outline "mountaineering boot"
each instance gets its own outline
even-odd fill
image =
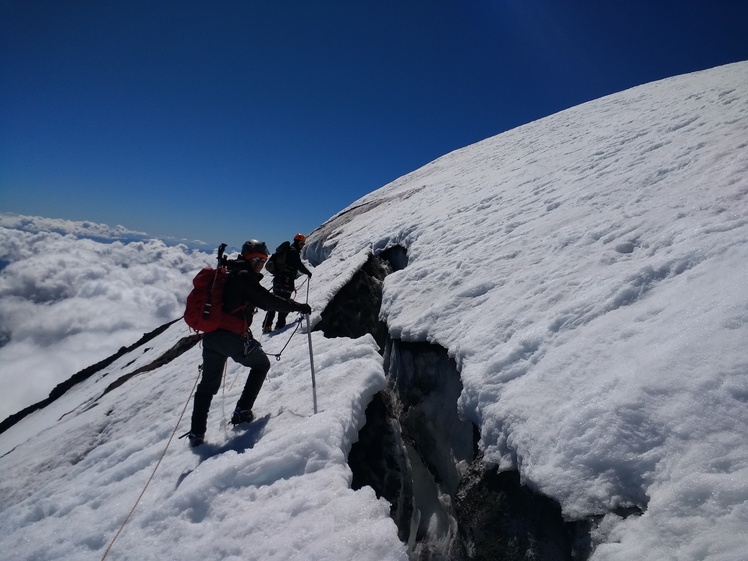
[[[193,433],[189,433],[188,435],[189,443],[191,447],[196,447],[200,445],[204,442],[204,435],[200,434]]]
[[[278,330],[282,329],[286,324],[286,318],[279,315],[279,317],[277,321],[275,329]]]
[[[237,407],[233,413],[232,417],[230,422],[234,425],[237,425],[243,423],[250,423],[255,418],[251,410],[243,410]]]
[[[198,434],[193,432],[189,432],[179,437],[180,439],[186,437],[188,438],[189,444],[192,447],[196,447],[200,445],[204,442],[204,434]]]

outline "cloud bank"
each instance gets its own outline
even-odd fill
[[[108,356],[123,346],[131,344],[145,332],[181,316],[193,273],[212,262],[211,255],[180,244],[171,246],[161,240],[149,239],[145,233],[88,222],[79,222],[3,214],[0,218],[0,401],[0,420],[46,397],[53,387],[79,370]]]

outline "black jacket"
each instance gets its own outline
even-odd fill
[[[307,269],[301,260],[299,248],[293,243],[286,249],[284,262],[282,267],[276,266],[276,271],[273,278],[273,290],[281,294],[287,294],[289,295],[295,291],[295,281],[300,272],[301,272],[311,277],[311,272]]]
[[[295,279],[296,271],[299,271],[304,274],[309,276],[311,273],[305,266],[301,260],[300,253],[299,249],[292,243],[287,251],[286,258],[286,265],[293,268],[295,270],[293,274]]]
[[[254,272],[247,263],[232,266],[232,271],[225,283],[223,299],[223,311],[239,316],[244,315],[247,325],[251,325],[253,315],[257,307],[267,310],[279,312],[288,312],[299,311],[301,305],[292,300],[275,295],[269,291],[260,284],[263,275]]]

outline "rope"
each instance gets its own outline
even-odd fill
[[[296,323],[296,327],[283,347],[279,353],[272,353],[264,352],[268,356],[272,356],[276,358],[276,361],[280,361],[281,355],[289,344],[292,338],[298,329],[301,324],[302,318],[300,317],[293,322]],[[229,387],[229,391],[231,391],[236,381],[239,377],[241,370],[237,370]],[[224,385],[224,402],[225,400],[225,383]],[[224,419],[225,417],[225,411],[224,413]]]
[[[128,523],[154,477],[161,463],[165,456],[182,420],[193,395],[202,373],[202,363],[198,369],[198,375],[194,382],[193,387],[168,440],[150,476],[129,512],[102,555],[101,561],[105,560],[114,544]],[[296,327],[279,353],[275,354],[271,353],[264,353],[269,356],[274,356],[278,362],[283,352],[289,344],[302,322],[302,315],[295,321]],[[225,421],[225,381],[228,361],[224,364],[223,379],[223,395],[222,412]],[[309,284],[307,284],[307,292],[306,299],[308,304],[309,292]],[[229,392],[238,377],[238,373],[232,382]],[[308,281],[307,277],[302,285]]]
[[[280,361],[281,355],[289,344],[292,338],[295,334],[301,324],[302,317],[300,317],[293,322],[296,323],[296,326],[285,344],[282,348],[280,352],[276,353],[265,353],[266,355],[275,357],[276,361]]]
[[[223,422],[224,430],[228,423],[226,421],[225,405],[226,401],[226,378],[228,359],[226,359],[224,363],[224,367],[222,377],[222,405],[221,403],[222,411],[222,418]],[[233,387],[233,381],[232,384]]]
[[[276,358],[276,361],[280,361],[281,355],[287,347],[300,326],[302,322],[303,316],[301,315],[295,320],[296,326],[294,330],[285,344],[282,348],[280,352],[276,353],[272,353],[264,352],[268,356],[272,356]],[[310,277],[307,276],[302,283],[299,288],[300,290],[306,283],[307,285],[306,303],[308,303],[309,297],[309,287],[310,283],[308,283]],[[298,289],[294,288],[293,294],[298,293]]]
[[[165,447],[144,487],[118,530],[101,557],[102,561],[107,557],[113,545],[127,524],[154,477],[177,431],[179,425],[186,411],[196,387],[202,371],[202,365],[200,365],[198,375],[192,389],[175,426],[169,438]]]
[[[239,377],[242,371],[241,369],[236,369],[236,372],[231,383],[229,387],[229,392],[232,389],[234,384]],[[225,400],[225,388],[224,390],[224,402]],[[228,364],[228,359],[227,362]],[[225,368],[226,370],[226,365]]]

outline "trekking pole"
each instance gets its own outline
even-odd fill
[[[314,414],[317,414],[317,405],[316,388],[315,373],[313,356],[311,331],[310,324],[309,314],[306,314],[306,321],[308,336],[308,342],[310,359],[311,373],[312,384],[313,398],[313,408]]]
[[[309,314],[306,314],[306,322],[308,337],[308,342],[310,359],[311,375],[312,380],[313,402],[313,408],[314,414],[317,414],[317,408],[316,385],[314,364],[313,355],[312,339],[310,323]],[[307,285],[307,304],[309,297],[309,282]]]

